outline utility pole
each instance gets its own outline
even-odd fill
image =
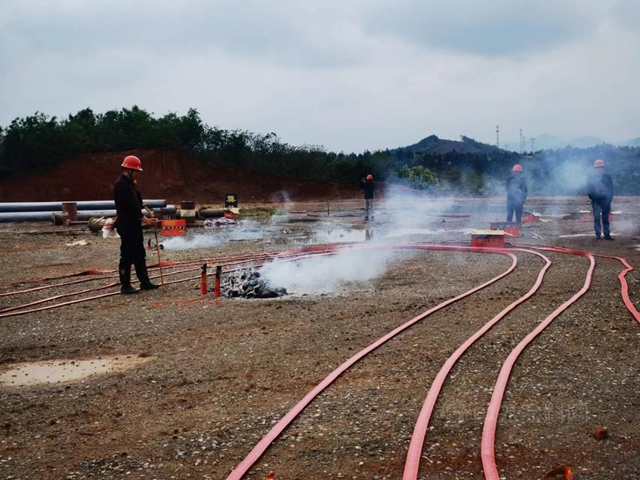
[[[522,128],[520,128],[520,144],[519,153],[522,154],[523,146],[523,144]]]
[[[496,128],[496,147],[500,148],[499,137],[499,125],[497,125]]]
[[[526,153],[526,136],[523,136],[522,139],[523,144],[522,149],[522,153]]]

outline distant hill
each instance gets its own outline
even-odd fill
[[[640,137],[624,142],[622,142],[618,144],[619,146],[636,147],[640,147]]]
[[[549,134],[542,134],[534,138],[535,146],[535,151],[557,148],[558,145],[566,144],[565,140],[559,137]]]
[[[536,151],[543,150],[550,150],[561,149],[570,146],[576,148],[589,148],[606,143],[610,143],[598,137],[592,136],[585,136],[574,139],[568,141],[566,140],[551,134],[542,134],[534,138]],[[530,140],[527,140],[526,151],[530,150]],[[634,140],[640,142],[640,138]],[[636,145],[628,145],[632,147]]]
[[[566,146],[571,146],[577,148],[588,148],[596,146],[607,142],[597,137],[591,136],[585,136],[570,141],[563,145],[554,148],[560,148]]]
[[[445,154],[455,151],[459,153],[493,153],[503,151],[496,146],[482,143],[468,137],[462,136],[460,141],[441,139],[435,135],[431,135],[412,145],[395,149],[391,152],[400,151],[409,151],[413,153],[430,154]]]

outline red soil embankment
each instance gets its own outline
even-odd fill
[[[113,184],[121,172],[120,165],[127,154],[137,155],[141,160],[144,171],[140,176],[138,184],[145,198],[163,198],[172,204],[186,199],[201,203],[223,204],[225,193],[235,193],[241,204],[280,202],[285,200],[300,201],[331,200],[361,198],[362,194],[359,186],[307,180],[265,174],[242,168],[218,164],[205,164],[177,150],[135,150],[137,151],[85,155],[63,163],[50,172],[8,180],[0,183],[0,202],[76,201],[89,200],[111,200]]]

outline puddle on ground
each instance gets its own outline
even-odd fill
[[[9,370],[0,375],[0,385],[9,386],[27,386],[41,384],[54,384],[70,382],[86,378],[93,375],[110,373],[127,370],[149,361],[151,357],[127,356],[119,356],[88,360],[62,360],[16,364]]]

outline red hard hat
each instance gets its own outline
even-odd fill
[[[141,163],[140,159],[138,157],[131,155],[130,155],[126,157],[125,158],[121,166],[121,167],[133,170],[141,171],[142,173]]]
[[[594,167],[599,168],[603,167],[605,166],[605,162],[601,159],[597,159],[594,163]]]
[[[517,164],[513,166],[512,171],[515,172],[522,172],[522,166],[518,164]]]
[[[373,180],[373,176],[370,174],[366,176],[366,180]]]

